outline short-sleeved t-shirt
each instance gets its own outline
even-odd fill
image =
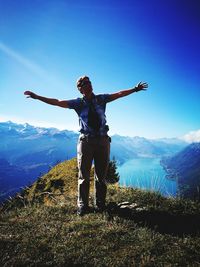
[[[70,109],[74,109],[78,115],[79,119],[80,133],[90,136],[106,136],[109,129],[108,125],[106,125],[106,114],[105,116],[106,105],[110,100],[110,94],[106,94],[94,95],[94,93],[91,100],[87,100],[85,97],[76,99],[68,100],[68,106]],[[97,132],[88,125],[88,120],[89,106],[91,105],[91,101],[99,117],[100,121],[100,127],[98,131],[99,132]]]

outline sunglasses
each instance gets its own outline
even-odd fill
[[[82,81],[79,85],[79,87],[82,87],[87,86],[85,85],[92,83],[88,80],[86,80]]]

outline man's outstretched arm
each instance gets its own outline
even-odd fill
[[[68,105],[68,101],[66,100],[61,100],[50,98],[44,97],[36,94],[30,91],[26,91],[25,90],[24,95],[27,95],[28,98],[31,98],[36,99],[48,104],[57,106],[65,108],[66,108],[70,107]]]
[[[144,82],[143,84],[143,82],[139,82],[134,88],[132,88],[125,90],[120,91],[116,93],[110,94],[110,101],[112,101],[122,97],[130,95],[130,94],[144,90],[146,90],[148,88],[148,84]]]

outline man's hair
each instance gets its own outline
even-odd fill
[[[87,76],[81,76],[77,81],[77,87],[80,91],[82,83],[86,80],[89,80],[89,77]]]

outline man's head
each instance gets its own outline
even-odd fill
[[[88,76],[84,76],[80,77],[77,81],[77,87],[81,94],[82,94],[87,97],[88,96],[90,96],[91,95],[93,90],[92,85]]]

